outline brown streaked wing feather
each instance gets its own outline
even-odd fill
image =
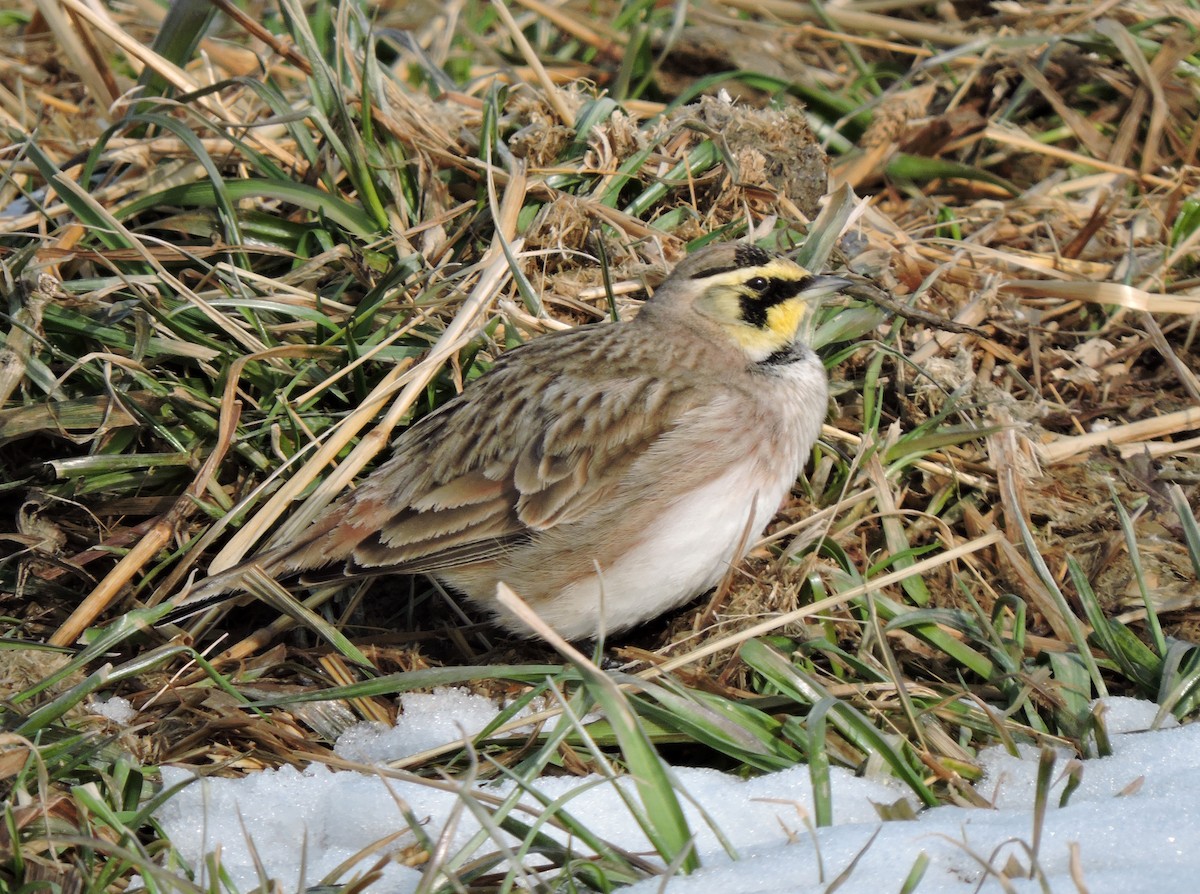
[[[524,522],[538,529],[579,520],[608,498],[643,452],[673,426],[681,414],[695,405],[695,391],[685,385],[668,386],[662,379],[644,375],[607,382],[603,391],[595,391],[565,409],[559,418],[525,446],[514,469],[514,480],[520,495],[517,511]]]
[[[534,532],[578,520],[610,496],[635,462],[682,414],[696,405],[696,394],[685,379],[646,373],[678,366],[680,360],[651,335],[639,346],[637,332],[623,331],[616,346],[613,339],[626,325],[622,324],[546,336],[504,356],[485,380],[414,427],[398,441],[395,455],[349,498],[338,527],[361,532],[355,542],[332,550],[310,545],[329,562],[344,558],[353,573],[434,571],[493,559],[525,541]],[[568,372],[561,367],[564,352],[575,356]]]

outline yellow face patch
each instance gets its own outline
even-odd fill
[[[809,307],[803,289],[812,276],[803,268],[784,258],[773,258],[766,264],[723,272],[708,278],[704,294],[697,303],[697,309],[725,327],[751,358],[759,362],[791,345],[795,340]]]

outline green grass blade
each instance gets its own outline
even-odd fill
[[[359,208],[322,190],[301,183],[277,181],[247,180],[233,180],[224,183],[229,202],[237,203],[245,200],[265,198],[289,203],[327,217],[351,233],[363,239],[372,239],[377,230],[372,219]],[[130,218],[150,209],[162,206],[203,207],[216,207],[220,200],[212,184],[205,182],[169,188],[134,200],[121,207],[114,213],[118,220]]]
[[[747,664],[763,675],[782,692],[802,704],[825,705],[818,716],[822,721],[826,713],[832,713],[833,723],[841,734],[866,753],[878,755],[890,766],[895,774],[903,781],[928,805],[939,803],[937,797],[928,787],[913,765],[898,749],[885,739],[861,713],[846,703],[832,698],[816,681],[790,663],[782,654],[757,640],[753,640],[741,646],[741,655]]]

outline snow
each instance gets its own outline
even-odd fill
[[[119,726],[129,726],[136,717],[138,713],[129,700],[118,696],[114,696],[102,701],[97,699],[89,702],[88,707],[91,713],[102,717]]]
[[[408,693],[402,699],[403,712],[397,725],[390,728],[382,724],[362,723],[350,728],[336,742],[335,753],[349,760],[365,763],[379,763],[411,756],[466,737],[470,739],[482,731],[497,715],[497,705],[485,697],[458,688],[444,688],[432,693]],[[537,702],[518,712],[518,717],[527,716],[545,706]],[[513,732],[517,735],[526,730],[521,728]]]
[[[844,873],[838,894],[896,893],[915,864],[928,860],[917,894],[1080,892],[1095,894],[1192,894],[1200,865],[1200,725],[1178,727],[1170,720],[1151,732],[1156,705],[1112,697],[1104,703],[1114,754],[1077,762],[1080,785],[1060,808],[1071,755],[1057,755],[1051,796],[1036,854],[1033,808],[1039,749],[1023,747],[1017,757],[995,748],[979,756],[986,775],[974,788],[993,808],[947,806],[921,811],[915,820],[880,822],[878,808],[904,799],[918,807],[906,788],[890,778],[859,778],[835,767],[832,771],[834,825],[813,831],[811,788],[807,768],[800,767],[744,780],[709,769],[673,768],[703,868],[690,876],[652,877],[624,889],[630,894],[750,894],[754,892],[823,892]],[[195,780],[186,769],[163,767],[164,783],[185,785],[155,815],[181,855],[194,867],[218,849],[222,866],[240,892],[259,886],[255,856],[286,891],[361,875],[387,855],[394,855],[368,890],[374,894],[406,894],[417,889],[425,856],[403,815],[416,819],[429,840],[442,843],[451,859],[466,847],[480,827],[451,780],[426,782],[316,767],[260,772],[244,778]],[[485,698],[445,689],[429,696],[407,695],[396,729],[358,728],[338,742],[340,756],[377,762],[409,755],[482,729],[499,709]],[[628,779],[556,777],[537,781],[543,799],[564,799],[566,809],[603,838],[634,853],[651,849],[615,788],[633,791]],[[500,798],[512,792],[511,783],[476,786],[484,794]],[[543,812],[527,795],[527,823]],[[355,864],[355,868],[325,879],[344,861]],[[358,852],[389,836],[391,840],[364,855]],[[721,837],[737,854],[736,861],[726,853]]]

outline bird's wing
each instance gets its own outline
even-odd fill
[[[646,371],[679,361],[665,356],[662,344],[647,344],[657,359],[631,355],[627,338],[621,342],[619,354],[612,350],[611,336],[603,330],[576,330],[542,338],[505,355],[482,381],[410,429],[396,443],[393,457],[318,523],[310,534],[271,564],[281,572],[344,564],[348,573],[433,572],[499,557],[542,530],[577,521],[611,498],[637,460],[675,426],[680,417],[697,406],[698,392],[685,377],[649,375]],[[565,368],[559,363],[564,352],[578,352],[577,363]]]

